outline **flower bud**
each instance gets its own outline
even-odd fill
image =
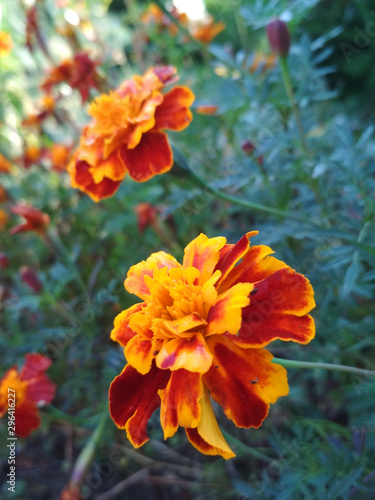
[[[20,269],[20,275],[23,282],[25,283],[33,290],[37,293],[41,292],[43,288],[43,286],[37,274],[34,269],[28,266],[22,266]]]
[[[268,24],[266,28],[267,35],[269,43],[273,52],[278,56],[283,57],[287,56],[289,51],[290,45],[290,35],[287,26],[283,21],[279,19],[275,19]]]
[[[253,154],[255,150],[255,146],[253,142],[249,140],[245,140],[241,145],[241,148],[243,152],[247,155],[251,155]]]

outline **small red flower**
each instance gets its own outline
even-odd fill
[[[64,60],[61,64],[51,69],[50,73],[42,85],[42,89],[48,92],[56,85],[62,82],[66,83],[71,87],[79,91],[83,102],[86,102],[89,96],[89,92],[90,88],[99,88],[99,82],[100,78],[96,70],[99,62],[92,60],[86,52],[81,52],[76,54],[75,54],[73,58]]]
[[[44,235],[49,224],[50,220],[49,215],[35,208],[24,205],[17,205],[12,207],[11,211],[16,214],[22,216],[27,221],[23,224],[17,225],[10,230],[10,234],[15,234],[21,232],[30,231],[34,231],[41,235]]]
[[[43,288],[43,286],[40,280],[39,279],[38,275],[34,269],[28,266],[22,266],[20,269],[20,275],[23,282],[25,283],[33,290],[37,293],[41,292]]]
[[[40,426],[41,422],[38,410],[39,407],[49,403],[53,400],[55,393],[56,387],[45,374],[46,370],[51,366],[51,359],[39,354],[27,354],[25,358],[25,363],[21,371],[18,371],[17,366],[13,366],[8,370],[0,381],[0,417],[7,415],[8,422],[14,421],[16,435],[20,437],[26,437]]]

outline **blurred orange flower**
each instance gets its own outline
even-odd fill
[[[10,172],[12,168],[12,164],[0,153],[0,173],[10,173]]]
[[[190,31],[192,36],[197,40],[204,44],[208,44],[220,33],[225,29],[225,25],[222,21],[215,23],[214,19],[210,16],[203,21],[196,24],[191,27]]]
[[[89,96],[89,92],[90,88],[94,88],[98,89],[100,78],[95,68],[99,65],[99,62],[92,60],[86,52],[81,52],[76,54],[75,54],[73,58],[64,60],[61,64],[51,69],[50,73],[42,84],[42,89],[48,92],[56,85],[62,82],[66,83],[71,87],[79,91],[83,102],[86,102]]]
[[[276,63],[276,55],[274,54],[266,55],[268,54],[259,53],[255,53],[250,67],[249,69],[250,73],[253,73],[261,67],[262,73],[274,67]]]
[[[185,427],[188,439],[202,453],[230,458],[234,456],[219,428],[211,403],[211,398],[223,408],[225,414],[238,427],[259,427],[268,414],[270,405],[289,392],[286,369],[272,362],[273,355],[263,348],[276,339],[307,344],[315,335],[315,324],[309,313],[315,305],[313,290],[308,280],[281,261],[271,257],[272,249],[263,245],[250,247],[249,238],[257,234],[256,230],[245,235],[235,244],[227,244],[224,237],[209,238],[202,233],[186,247],[182,265],[170,255],[163,252],[154,253],[146,260],[130,268],[124,284],[127,291],[138,296],[143,301],[122,312],[115,319],[111,337],[123,346],[127,363],[121,374],[114,379],[109,390],[110,413],[117,426],[125,430],[133,446],[139,447],[147,441],[147,423],[154,411],[160,406],[160,418],[165,438],[172,437],[180,426]]]
[[[0,185],[0,202],[3,202],[7,200],[8,199],[8,195],[6,191],[3,187],[3,186]]]
[[[51,366],[51,359],[39,354],[27,354],[25,357],[25,363],[21,371],[18,371],[17,366],[14,366],[8,370],[0,381],[0,417],[6,416],[7,420],[15,426],[15,434],[20,437],[27,437],[40,426],[41,422],[39,414],[38,407],[49,403],[54,399],[56,387],[45,374],[46,370]]]
[[[8,55],[13,47],[13,42],[11,37],[9,33],[2,31],[0,31],[0,57],[2,57]]]
[[[27,126],[35,125],[39,125],[49,116],[53,113],[55,106],[55,101],[53,97],[49,95],[47,95],[42,98],[42,103],[41,110],[35,114],[31,114],[22,121],[22,125]]]
[[[218,107],[217,105],[211,104],[197,104],[194,109],[197,113],[207,115],[214,115],[217,113]]]
[[[95,201],[112,196],[117,190],[127,173],[137,182],[143,182],[158,174],[166,172],[172,167],[173,157],[167,136],[162,130],[166,129],[180,131],[186,128],[192,119],[192,115],[189,109],[194,99],[193,93],[187,87],[175,87],[165,94],[162,93],[164,86],[175,81],[175,68],[168,66],[149,69],[143,76],[136,76],[126,81],[115,91],[98,97],[90,106],[88,112],[94,118],[83,131],[79,146],[68,167],[71,178],[72,186],[85,192]]]
[[[0,230],[4,230],[6,227],[9,220],[9,218],[7,214],[4,210],[0,209]]]
[[[28,168],[33,164],[38,163],[42,157],[43,153],[42,149],[37,146],[32,145],[30,146],[26,146],[24,150],[24,154],[23,155],[19,160],[22,164],[24,168]]]
[[[173,36],[177,35],[178,31],[178,26],[172,22],[170,18],[161,10],[159,6],[154,3],[151,3],[141,16],[141,20],[144,25],[152,24],[156,25],[160,30],[168,29],[170,34]],[[181,25],[186,26],[189,20],[188,16],[184,13],[179,12],[178,9],[173,6],[170,11],[170,13]]]
[[[62,144],[54,144],[48,152],[47,152],[46,156],[50,158],[51,162],[51,166],[53,170],[55,170],[59,172],[66,171],[70,156],[73,147]]]
[[[49,215],[33,207],[28,206],[24,205],[17,205],[12,207],[11,211],[16,214],[23,217],[26,221],[25,223],[17,225],[10,230],[10,234],[15,234],[21,232],[30,231],[34,231],[40,235],[44,235],[49,224],[50,220]]]

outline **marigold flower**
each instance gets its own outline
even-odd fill
[[[2,31],[0,31],[0,57],[2,57],[8,55],[13,47],[13,44],[12,39],[9,33]]]
[[[9,218],[7,214],[4,210],[0,209],[0,230],[4,230],[7,225]]]
[[[40,235],[44,235],[49,224],[50,220],[49,215],[33,207],[28,206],[24,205],[17,205],[11,208],[12,212],[23,217],[26,221],[25,223],[17,225],[10,230],[10,234],[15,234],[21,232],[30,231],[34,231]]]
[[[226,28],[225,23],[221,21],[216,24],[214,20],[210,15],[204,22],[195,25],[189,30],[194,38],[202,43],[207,45],[220,33]]]
[[[27,354],[25,357],[25,363],[21,371],[18,371],[17,366],[14,366],[8,370],[0,381],[0,418],[6,415],[15,415],[15,432],[18,437],[26,437],[40,426],[41,422],[38,410],[39,407],[49,403],[53,400],[55,393],[56,387],[45,374],[46,370],[51,366],[51,359],[39,354]],[[14,399],[9,397],[10,394],[14,395]]]
[[[99,96],[90,106],[88,112],[93,118],[92,122],[84,129],[79,146],[68,167],[71,178],[72,186],[86,192],[95,202],[111,196],[116,192],[127,173],[137,182],[143,182],[158,174],[166,172],[172,167],[173,157],[165,129],[180,131],[186,128],[192,119],[192,115],[189,109],[194,99],[193,93],[187,87],[175,87],[165,94],[162,93],[163,87],[175,81],[176,68],[170,67],[151,68],[142,76],[135,76],[130,80],[125,81],[116,91]]]
[[[261,67],[262,73],[274,67],[276,62],[276,58],[275,54],[270,54],[270,55],[259,53],[255,53],[253,57],[251,65],[249,69],[250,73],[253,73]]]
[[[69,160],[71,153],[72,147],[62,144],[54,144],[48,152],[47,155],[50,158],[51,162],[52,169],[61,172],[66,170]]]
[[[146,25],[151,24],[158,26],[159,30],[162,31],[168,29],[169,33],[173,36],[177,35],[178,31],[178,28],[162,10],[159,6],[154,3],[151,3],[141,16],[142,23]],[[176,7],[172,7],[170,11],[171,14],[181,25],[186,26],[189,19],[186,13],[181,13]]]
[[[0,173],[10,173],[10,172],[12,168],[12,164],[0,153]]]
[[[154,253],[146,260],[130,268],[125,281],[125,288],[143,301],[120,313],[115,320],[111,338],[123,345],[127,364],[121,374],[112,381],[109,393],[111,415],[117,426],[126,430],[128,438],[136,448],[148,441],[146,430],[147,423],[153,412],[160,406],[160,418],[165,438],[172,437],[180,426],[184,427],[189,441],[201,452],[210,455],[221,455],[226,459],[234,456],[220,430],[211,405],[211,398],[221,405],[225,414],[238,427],[260,427],[272,404],[280,397],[288,394],[287,373],[282,366],[272,363],[272,354],[264,348],[273,340],[278,339],[306,344],[315,336],[314,320],[307,314],[315,305],[312,287],[306,278],[272,256],[272,249],[263,245],[250,247],[248,239],[258,233],[251,232],[242,237],[235,245],[227,244],[224,237],[209,238],[202,233],[186,247],[182,265],[171,256],[163,252]]]
[[[89,92],[90,88],[94,88],[98,89],[100,78],[95,68],[99,65],[99,62],[92,60],[86,52],[82,52],[75,54],[73,58],[64,60],[61,64],[51,69],[50,73],[43,83],[41,88],[50,93],[52,87],[62,82],[65,82],[71,87],[79,91],[83,102],[86,102],[89,96]]]

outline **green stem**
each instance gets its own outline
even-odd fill
[[[305,223],[306,219],[295,214],[278,209],[274,207],[269,207],[262,204],[241,199],[235,196],[232,196],[216,189],[210,185],[194,171],[190,168],[186,160],[180,151],[173,147],[174,163],[176,169],[185,172],[185,178],[187,173],[196,184],[205,191],[213,194],[217,197],[230,202],[250,209],[272,214],[280,217],[293,219]]]
[[[308,153],[306,145],[302,126],[300,116],[299,109],[295,101],[293,89],[289,70],[287,60],[287,56],[280,56],[279,61],[281,72],[285,87],[295,118],[300,138],[301,147],[305,156],[308,156]]]
[[[65,421],[74,424],[80,425],[85,424],[89,421],[93,421],[97,420],[100,416],[100,414],[92,416],[93,417],[75,417],[68,414],[58,409],[52,405],[50,404],[45,408],[46,413],[57,419]]]
[[[364,369],[343,365],[326,363],[316,362],[299,361],[283,359],[274,357],[272,361],[283,366],[286,368],[295,368],[318,369],[322,369],[334,371],[338,371],[350,373],[365,377],[375,377],[375,371],[373,370]]]
[[[108,412],[104,412],[103,415],[94,432],[84,447],[79,455],[74,467],[69,485],[70,487],[74,486],[78,486],[82,483],[90,465],[94,457],[95,451],[100,442],[105,428],[105,424],[108,417]]]

